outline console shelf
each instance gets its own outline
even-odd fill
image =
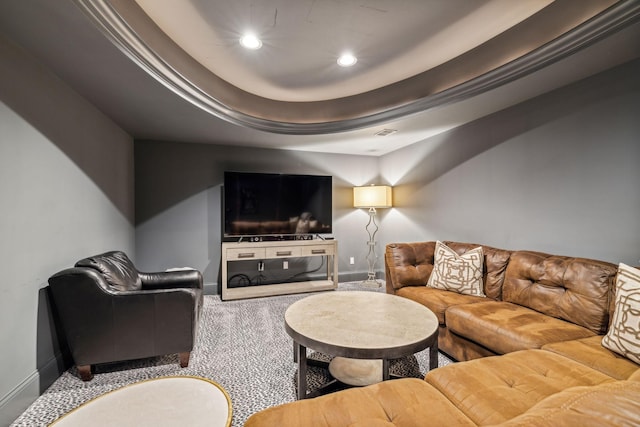
[[[293,240],[291,241],[236,242],[222,242],[222,275],[221,300],[229,300],[278,295],[336,289],[338,282],[338,271],[337,240]],[[253,260],[258,261],[268,259],[309,257],[324,256],[327,262],[326,280],[313,280],[285,283],[228,288],[228,262]]]

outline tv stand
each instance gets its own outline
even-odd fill
[[[336,289],[338,282],[338,271],[337,240],[290,240],[289,241],[229,242],[222,242],[222,257],[221,300],[228,300],[289,294],[296,293]],[[311,280],[287,283],[256,285],[228,288],[228,262],[253,260],[258,261],[268,259],[309,257],[324,256],[327,262],[326,280]]]

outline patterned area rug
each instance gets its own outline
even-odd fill
[[[293,342],[284,329],[284,313],[290,304],[310,294],[298,294],[234,301],[221,301],[219,296],[206,295],[197,340],[188,368],[180,369],[177,355],[166,356],[97,366],[93,380],[86,382],[80,380],[74,367],[66,372],[15,421],[11,426],[46,426],[65,413],[83,403],[104,393],[138,381],[165,376],[180,375],[192,375],[210,379],[221,385],[230,395],[233,407],[233,427],[241,427],[250,415],[268,407],[295,400],[296,392],[295,380],[296,366],[293,361]],[[391,373],[405,376],[422,377],[428,371],[429,359],[428,349],[413,356],[391,362]],[[323,368],[309,367],[308,381],[310,390],[318,387],[330,379],[328,372]],[[358,282],[340,283],[338,290],[366,290],[383,292],[384,286],[379,289],[362,288]],[[439,367],[451,363],[448,358],[439,354]],[[312,352],[311,357],[328,361],[328,356]]]

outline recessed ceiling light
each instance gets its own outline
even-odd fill
[[[349,67],[354,65],[357,61],[357,59],[353,54],[349,53],[344,53],[339,57],[337,61],[338,65],[342,66],[343,67]]]
[[[256,50],[262,47],[262,41],[253,34],[249,33],[242,36],[239,41],[242,46],[248,49]]]

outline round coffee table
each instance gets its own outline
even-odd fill
[[[131,427],[144,425],[165,426],[187,425],[191,426],[230,427],[232,418],[232,405],[228,394],[220,385],[208,379],[192,376],[174,376],[157,378],[131,384],[109,392],[85,403],[61,417],[51,425],[56,427],[109,426]]]
[[[436,368],[438,363],[438,322],[436,317],[429,309],[414,301],[401,297],[383,293],[360,291],[340,291],[317,294],[307,297],[292,304],[285,313],[285,329],[294,341],[294,359],[298,364],[297,383],[299,400],[324,393],[324,387],[313,393],[307,393],[306,373],[308,364],[315,363],[307,359],[306,349],[310,348],[328,355],[352,359],[381,359],[381,380],[389,380],[389,360],[405,357],[430,347],[430,369]],[[351,361],[339,360],[340,364],[330,371],[346,378],[353,377],[349,373]],[[362,369],[366,371],[372,369],[365,366],[355,366],[355,370]],[[369,366],[377,366],[368,361]]]

